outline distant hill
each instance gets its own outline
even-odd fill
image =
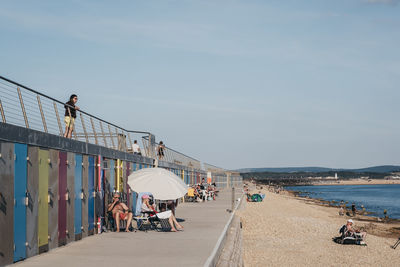
[[[386,165],[382,166],[378,166],[366,168],[358,169],[349,170],[351,171],[360,173],[365,172],[385,173],[398,172],[400,171],[400,166],[388,165]]]
[[[358,173],[372,172],[373,173],[383,173],[400,172],[400,166],[388,165],[378,166],[358,169],[338,169],[319,167],[293,167],[271,168],[247,168],[236,170],[241,173],[262,172],[286,173],[297,172],[310,172],[314,173],[323,172],[338,171],[336,172],[344,171]]]
[[[242,173],[253,172],[272,172],[279,173],[283,172],[287,173],[294,172],[327,172],[333,170],[329,168],[317,167],[284,167],[280,168],[248,168],[236,170]]]

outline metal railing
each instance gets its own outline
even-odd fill
[[[165,156],[160,159],[158,154],[157,152],[160,144],[155,142],[151,145],[149,141],[147,136],[146,135],[143,139],[144,146],[146,151],[152,151],[151,155],[147,154],[146,156],[153,158],[157,158],[163,161],[165,161],[179,165],[182,165],[192,169],[196,169],[200,170],[201,168],[201,162],[198,160],[184,154],[166,146],[164,146],[164,155]]]
[[[41,93],[35,90],[4,77],[0,75],[0,122],[7,123],[56,135],[63,136],[65,129],[64,118],[66,107],[72,107],[58,100]],[[126,152],[132,152],[132,148],[133,140],[137,140],[142,142],[143,149],[141,151],[143,156],[155,159],[157,158],[157,149],[158,143],[155,142],[155,136],[149,132],[128,130],[90,114],[82,110],[77,110],[72,138],[76,140],[82,141]],[[201,165],[200,161],[165,146],[164,153],[164,157],[160,160],[195,169],[201,169]]]
[[[204,168],[206,171],[217,172],[225,172],[226,170],[222,168],[206,163],[203,163]]]
[[[243,180],[240,174],[241,173],[231,173],[230,176],[230,187],[242,187],[243,185]]]

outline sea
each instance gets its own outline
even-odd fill
[[[336,201],[338,206],[340,201],[348,202],[346,207],[351,208],[352,203],[355,203],[357,210],[361,210],[361,205],[365,206],[366,211],[371,212],[368,216],[384,217],[383,211],[386,209],[387,213],[390,218],[400,219],[400,184],[388,184],[384,185],[329,185],[307,186],[295,186],[285,187],[287,190],[300,192],[300,196],[308,196],[315,199],[321,199],[331,201]]]

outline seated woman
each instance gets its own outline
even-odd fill
[[[172,214],[175,215],[175,210],[178,205],[178,201],[176,200],[177,201],[172,200],[168,200],[167,203],[167,209],[172,211]],[[162,209],[161,207],[160,210]]]
[[[170,210],[166,211],[166,204],[164,204],[161,208],[161,212],[157,213],[155,210],[155,204],[150,204],[148,195],[143,195],[142,198],[142,206],[141,208],[142,212],[147,212],[152,211],[156,214],[159,219],[168,219],[171,229],[172,232],[177,232],[177,229],[181,231],[184,227],[178,223],[175,217]]]
[[[116,228],[116,232],[120,232],[120,220],[127,220],[127,226],[125,231],[127,232],[131,232],[129,229],[132,220],[133,214],[129,209],[125,203],[120,202],[120,195],[119,193],[115,193],[113,197],[113,202],[108,205],[108,207],[107,211],[111,211],[115,220],[117,229]]]
[[[141,212],[148,215],[152,215],[156,213],[154,211],[155,209],[155,205],[154,203],[150,203],[150,196],[146,194],[142,196],[142,199]]]
[[[197,201],[201,198],[200,197],[199,191],[198,191],[196,186],[193,186],[193,192],[195,200],[196,201]]]

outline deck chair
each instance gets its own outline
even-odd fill
[[[159,232],[167,232],[171,231],[171,227],[169,223],[169,219],[167,218],[168,219],[161,218],[157,216],[158,212],[154,209],[153,208],[153,212],[143,212],[141,211],[142,201],[142,196],[146,194],[147,195],[149,195],[152,199],[153,195],[149,192],[140,192],[142,193],[138,193],[135,212],[134,210],[135,215],[133,219],[136,221],[137,225],[137,229],[140,230],[147,232],[149,230],[155,230]]]
[[[116,231],[116,222],[113,216],[113,215],[112,211],[108,211],[108,204],[109,204],[113,203],[111,202],[104,206],[103,214],[99,214],[105,217],[102,218],[102,226],[103,224],[102,230],[106,231],[110,230],[112,231]],[[131,225],[127,225],[127,221],[123,220],[119,220],[120,226],[120,230],[125,230],[128,226],[131,230],[134,227]],[[125,193],[125,198],[123,193],[119,193],[121,197],[119,200],[121,204],[122,203],[126,204],[127,200],[126,195]],[[110,193],[108,196],[109,201],[112,200]]]
[[[105,222],[105,227],[107,231],[109,230],[113,232],[117,231],[116,230],[116,223],[111,210],[107,214]],[[126,229],[127,226],[128,228],[126,221],[124,220],[120,220],[120,229],[122,230]]]
[[[189,188],[188,191],[187,195],[185,197],[185,201],[188,202],[193,202],[195,201],[194,188]]]
[[[167,232],[171,231],[171,226],[169,222],[169,217],[167,218],[162,217],[164,216],[158,216],[163,214],[162,212],[160,213],[153,209],[154,213],[153,213],[154,215],[149,217],[149,221],[153,228],[155,230],[159,232]],[[171,212],[173,211],[168,211]]]
[[[172,228],[169,222],[169,216],[171,216],[172,212],[171,210],[166,211],[169,213],[159,212],[158,212],[153,208],[154,215],[149,217],[149,221],[156,231],[161,232],[170,232]],[[166,217],[165,214],[169,215],[167,214],[170,213],[170,215]]]
[[[341,236],[333,238],[333,241],[339,244],[346,245],[359,245],[366,246],[366,244],[363,239],[362,236],[356,233],[354,236],[346,236],[345,233],[346,225],[343,225],[339,231],[339,232],[341,235]]]
[[[159,225],[157,226],[160,226],[155,229],[160,232],[160,231],[163,232],[170,232],[171,230],[171,226],[168,219],[161,219],[157,217],[159,221]]]
[[[143,212],[141,211],[142,203],[142,196],[144,195],[148,195],[151,197],[153,197],[151,193],[149,192],[140,192],[137,197],[136,206],[134,210],[134,215],[133,220],[136,221],[137,227],[137,229],[143,231],[147,232],[149,230],[154,230],[157,228],[157,224],[155,222],[156,218],[152,218],[156,214],[153,212]]]
[[[115,231],[116,226],[115,221],[112,215],[112,212],[110,211],[108,211],[107,214],[106,226],[107,230]]]

